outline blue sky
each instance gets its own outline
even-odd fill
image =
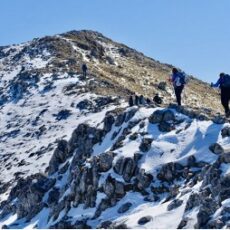
[[[37,37],[65,32],[71,30],[90,29],[100,32],[116,41],[121,42],[144,53],[149,56],[162,62],[172,64],[201,79],[208,82],[217,80],[219,72],[225,72],[230,73],[230,0],[36,0],[0,0],[0,26],[1,30],[0,41],[0,45],[5,45],[27,41]]]

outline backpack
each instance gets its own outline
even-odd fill
[[[183,85],[186,84],[186,77],[185,73],[181,72],[178,72],[174,81],[175,86],[177,86],[178,87]]]
[[[225,74],[223,78],[223,81],[221,85],[222,87],[226,88],[230,87],[230,75],[226,74]]]

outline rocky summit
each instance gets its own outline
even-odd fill
[[[230,228],[230,126],[227,120],[220,115],[219,94],[205,83],[191,76],[185,91],[183,106],[175,106],[173,90],[167,79],[173,66],[158,62],[122,44],[117,43],[97,32],[89,31],[71,31],[63,34],[36,39],[22,44],[0,47],[0,200],[0,228],[7,228],[174,228]],[[145,102],[138,106],[128,106],[128,97],[135,93],[150,99],[149,103]],[[160,107],[151,100],[156,92],[163,98],[163,103]],[[81,66],[85,62],[89,68],[86,78],[82,77]]]

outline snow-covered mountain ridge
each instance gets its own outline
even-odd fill
[[[166,104],[172,100],[172,91],[168,85],[161,92],[157,84],[166,80],[171,67],[152,60],[125,46],[114,42],[98,33],[89,31],[74,32],[39,39],[23,44],[0,48],[0,111],[1,115],[0,130],[0,166],[1,170],[0,181],[1,203],[0,226],[12,228],[127,228],[220,228],[229,227],[230,206],[229,199],[229,166],[230,160],[228,151],[230,131],[228,123],[209,109],[200,108],[199,104],[202,97],[198,89],[190,102],[187,97],[188,104],[197,108],[170,106]],[[159,108],[154,104],[128,108],[126,98],[133,92],[143,93],[144,89],[146,97],[155,90],[165,96],[165,108]],[[81,62],[86,62],[91,70],[86,80],[82,78],[80,68]],[[191,79],[189,91],[196,85],[203,90],[207,85],[195,79]],[[211,96],[214,106],[218,99],[215,92],[207,88],[206,95]]]

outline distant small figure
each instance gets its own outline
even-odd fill
[[[141,105],[145,105],[146,103],[145,99],[143,95],[142,94],[139,98],[139,104]]]
[[[135,105],[137,105],[138,107],[139,103],[139,96],[137,95],[135,95]]]
[[[151,104],[151,100],[148,98],[146,98],[146,101],[149,106]]]
[[[131,95],[129,98],[129,105],[130,107],[134,106],[133,96]]]
[[[87,73],[87,69],[88,69],[86,64],[84,63],[82,66],[82,70],[83,78],[86,78]]]
[[[229,102],[230,100],[230,75],[224,73],[220,73],[218,81],[215,84],[211,83],[211,87],[219,87],[221,91],[221,102],[225,110],[225,114],[228,119],[230,116]]]
[[[158,93],[157,92],[153,99],[153,101],[157,104],[162,104],[162,102],[163,102],[161,97],[160,97]]]

